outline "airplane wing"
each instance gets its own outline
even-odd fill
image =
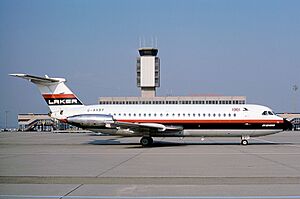
[[[116,121],[114,125],[118,128],[129,129],[136,132],[154,131],[161,132],[175,131],[179,131],[183,130],[183,127],[179,126],[167,126],[162,124],[156,123],[136,123],[124,122],[120,122]]]

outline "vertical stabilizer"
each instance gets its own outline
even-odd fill
[[[49,107],[51,111],[51,112],[55,112],[60,111],[66,108],[72,107],[73,108],[77,107],[84,106],[83,104],[69,88],[65,85],[66,79],[62,78],[49,78],[48,76],[42,77],[35,76],[26,74],[10,74],[10,76],[18,77],[21,78],[26,79],[31,82],[35,84],[39,89],[42,95]]]

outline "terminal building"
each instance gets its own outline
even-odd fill
[[[29,113],[27,114],[18,114],[18,122],[19,130],[22,131],[51,131],[55,129],[56,129],[57,123],[54,119],[48,116],[48,114],[39,114]]]
[[[65,123],[63,123],[53,118],[52,118],[47,114],[39,114],[30,113],[26,114],[18,114],[18,127],[19,131],[36,131],[40,132],[49,131],[53,132],[54,131],[73,130],[78,130],[78,128]]]
[[[138,49],[139,55],[136,61],[136,79],[137,85],[141,90],[141,97],[99,97],[99,104],[112,104],[116,105],[131,104],[246,104],[246,96],[232,96],[210,95],[184,96],[156,96],[156,88],[160,87],[160,58],[157,56],[158,52],[158,48],[147,47]]]
[[[300,113],[277,113],[277,115],[288,120],[289,121],[293,124],[293,130],[300,130]]]

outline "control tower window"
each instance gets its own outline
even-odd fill
[[[148,48],[141,48],[143,49],[139,49],[139,52],[140,56],[156,56],[158,53],[158,49],[151,48],[147,49]]]

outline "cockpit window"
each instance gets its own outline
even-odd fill
[[[264,115],[275,115],[275,113],[271,111],[265,111],[261,114]]]
[[[268,115],[268,111],[265,111],[261,114],[264,115]]]

